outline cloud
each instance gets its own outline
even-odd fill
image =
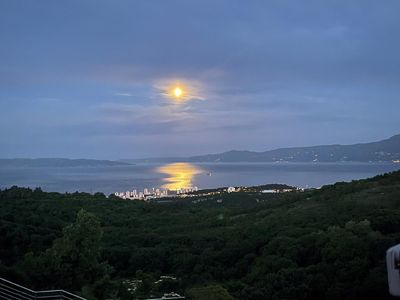
[[[2,46],[0,50],[0,156],[12,152],[11,144],[18,144],[20,149],[40,151],[42,144],[58,152],[57,156],[63,156],[63,148],[79,152],[68,145],[88,143],[86,149],[92,149],[91,143],[96,145],[97,153],[115,151],[126,157],[131,148],[139,149],[136,156],[147,156],[148,151],[190,152],[226,150],[230,148],[268,148],[297,142],[303,144],[330,142],[344,143],[353,139],[373,140],[380,135],[388,136],[398,130],[400,63],[398,54],[400,50],[400,20],[398,16],[400,2],[389,0],[384,4],[369,0],[329,1],[304,0],[300,3],[282,0],[244,2],[233,0],[188,2],[182,1],[123,1],[117,6],[106,1],[99,1],[93,10],[93,4],[76,1],[55,5],[50,0],[26,3],[24,11],[13,1],[4,4],[0,10]],[[186,101],[173,102],[164,96],[171,86],[178,83],[187,87]]]
[[[130,97],[133,95],[131,93],[123,92],[119,92],[114,94],[117,96],[126,97]]]

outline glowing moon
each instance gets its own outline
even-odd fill
[[[178,80],[170,81],[162,82],[159,84],[155,85],[155,87],[160,93],[164,98],[169,100],[175,104],[179,105],[183,105],[189,101],[198,100],[205,100],[200,94],[200,84],[196,82]]]
[[[174,94],[178,99],[181,95],[182,97],[183,92],[181,88],[180,87],[176,87],[174,90]]]

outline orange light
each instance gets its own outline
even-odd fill
[[[195,165],[188,163],[171,163],[157,168],[156,171],[160,173],[166,174],[168,176],[164,179],[165,183],[161,186],[170,190],[176,190],[184,188],[188,188],[192,187],[192,181],[194,176],[201,173],[203,171]]]
[[[180,87],[176,87],[174,90],[174,94],[178,99],[181,95],[182,97],[183,92],[181,88]]]

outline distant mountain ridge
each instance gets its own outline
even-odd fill
[[[367,162],[392,161],[400,160],[400,135],[396,135],[388,139],[376,142],[355,144],[351,145],[326,145],[306,147],[283,148],[261,152],[241,151],[230,151],[219,154],[215,154],[191,157],[189,161],[200,162],[209,162],[213,161],[230,162],[273,162],[277,161],[298,162],[337,162],[344,161]]]
[[[283,148],[261,152],[247,151],[240,151],[234,150],[217,154],[211,154],[188,157],[189,158],[155,158],[132,160],[123,160],[127,162],[170,162],[175,161],[198,162],[389,162],[391,161],[400,162],[400,134],[387,139],[375,142],[354,144],[352,145],[326,145],[305,147]]]
[[[33,159],[27,158],[5,159],[0,159],[0,167],[68,167],[113,166],[129,165],[133,163],[159,163],[182,162],[392,162],[400,162],[400,133],[388,139],[375,142],[354,144],[352,145],[325,145],[304,147],[282,148],[260,152],[234,150],[216,154],[210,154],[187,157],[164,157],[140,159],[124,159],[116,161],[106,160],[84,159],[50,158],[41,158]]]
[[[18,158],[14,159],[0,159],[0,167],[75,167],[108,166],[112,166],[129,165],[129,163],[120,161],[101,160],[89,159],[78,159],[56,158],[39,158],[35,159],[25,158]]]

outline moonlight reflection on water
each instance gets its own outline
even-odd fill
[[[188,163],[181,162],[179,163],[172,163],[156,168],[156,171],[167,175],[167,177],[163,179],[164,183],[161,187],[172,190],[176,190],[184,188],[188,188],[193,187],[193,180],[194,176],[203,172],[202,169],[195,165]]]

